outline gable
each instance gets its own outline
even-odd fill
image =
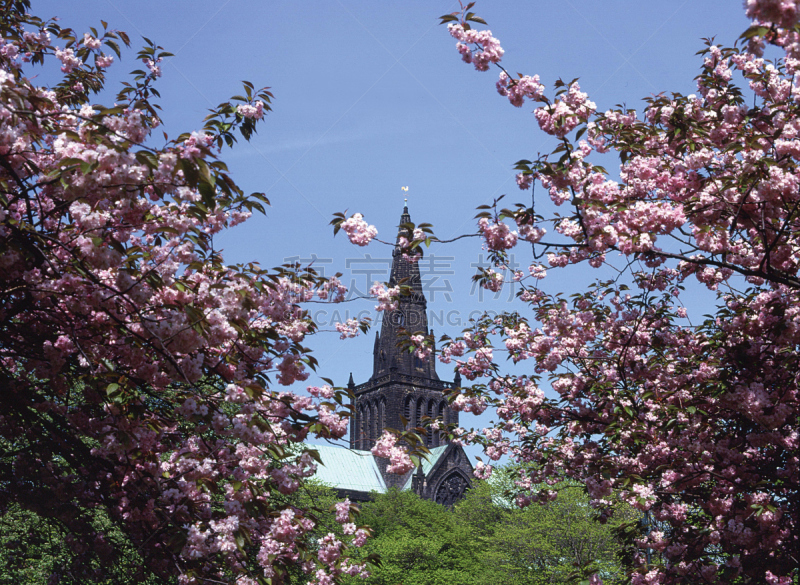
[[[429,477],[430,473],[445,453],[449,445],[442,445],[442,446],[430,449],[430,454],[428,454],[427,459],[422,457],[422,470],[425,477]],[[411,489],[413,476],[416,472],[416,467],[411,473],[401,489],[403,491]]]

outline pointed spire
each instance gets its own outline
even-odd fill
[[[418,262],[411,262],[402,257],[402,250],[399,244],[401,237],[411,238],[411,234],[402,226],[411,222],[410,215],[406,204],[400,218],[396,243],[395,247],[392,253],[393,259],[389,283],[391,287],[397,285],[401,280],[405,279],[403,285],[412,286],[414,293],[424,301],[424,296],[421,287]],[[419,247],[414,250],[420,254],[423,253],[422,247]]]
[[[403,224],[407,224],[411,221],[406,198],[398,227],[397,243],[400,237],[406,235],[406,231],[402,227]]]
[[[401,246],[396,245],[392,254],[393,258],[389,282],[390,288],[399,285],[406,287],[407,294],[399,296],[397,309],[383,313],[380,335],[376,337],[374,352],[374,364],[373,377],[388,374],[395,371],[401,374],[411,375],[427,378],[438,379],[433,361],[422,363],[412,354],[402,350],[398,345],[402,340],[400,335],[403,330],[409,334],[420,332],[428,336],[427,304],[422,286],[418,262],[412,262],[403,257]],[[408,232],[403,225],[411,222],[406,200],[400,219],[398,230],[398,240]]]
[[[348,384],[348,388],[352,388],[351,389],[355,386],[352,372],[350,372],[350,374]]]

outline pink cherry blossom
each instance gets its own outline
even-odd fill
[[[358,320],[352,318],[343,323],[336,323],[335,327],[337,332],[341,334],[339,339],[343,339],[352,338],[358,336],[360,324]]]
[[[76,68],[80,67],[82,64],[81,60],[75,56],[73,49],[69,48],[62,50],[57,48],[54,55],[62,62],[61,71],[65,73],[71,73]]]
[[[518,237],[516,232],[510,230],[510,228],[503,222],[490,224],[488,218],[481,218],[479,221],[479,230],[485,239],[488,250],[504,250],[512,248],[516,245]]]
[[[382,283],[374,282],[372,287],[370,289],[370,295],[376,298],[380,302],[375,308],[378,312],[396,310],[398,306],[398,298],[400,294],[400,290],[399,286],[388,288]]]
[[[371,451],[373,455],[389,459],[388,472],[401,475],[406,473],[414,468],[406,447],[397,445],[397,436],[387,431],[385,431]]]
[[[237,112],[243,116],[243,117],[258,120],[264,117],[264,102],[258,100],[251,104],[242,104],[237,107]]]
[[[452,23],[447,26],[450,34],[459,41],[457,48],[465,62],[472,63],[478,71],[487,71],[491,63],[499,63],[504,53],[499,41],[491,35],[491,31],[474,29],[466,30],[462,24]],[[479,47],[473,52],[468,45],[475,45]]]
[[[223,129],[244,135],[257,118],[234,117],[230,103],[213,110],[202,127],[155,148],[156,104],[151,101],[163,51],[148,41],[146,63],[152,73],[129,80],[130,95],[108,110],[97,103],[105,93],[99,70],[112,66],[113,59],[97,53],[103,44],[126,43],[125,34],[107,30],[100,36],[77,38],[53,21],[39,22],[20,5],[5,9],[0,46],[1,181],[8,187],[0,205],[0,283],[5,311],[0,330],[4,379],[0,402],[0,437],[16,448],[7,471],[0,471],[6,503],[21,506],[64,528],[71,536],[73,560],[64,568],[76,582],[106,580],[121,541],[139,550],[143,565],[134,580],[250,583],[254,574],[276,579],[303,556],[302,570],[330,583],[346,569],[360,575],[366,568],[348,561],[350,547],[363,544],[366,534],[357,532],[319,544],[309,536],[316,525],[306,512],[276,495],[295,493],[317,468],[304,442],[309,434],[334,439],[345,436],[349,419],[337,392],[326,386],[301,395],[278,388],[308,378],[306,339],[314,330],[309,312],[300,306],[317,295],[339,301],[345,293],[339,280],[323,278],[297,267],[276,273],[254,265],[229,266],[214,245],[214,235],[248,218],[257,196],[245,196],[218,158]],[[50,88],[24,69],[31,53],[46,71]],[[97,510],[118,532],[112,539],[101,525],[87,522],[85,510]],[[270,93],[248,85],[256,108],[266,109]],[[51,34],[69,44],[67,49],[51,46]]]
[[[482,315],[460,337],[441,348],[440,361],[450,363],[457,356],[456,370],[475,385],[462,385],[452,402],[453,409],[474,412],[493,406],[500,420],[484,431],[458,429],[456,441],[479,443],[491,460],[506,454],[521,465],[516,501],[521,505],[553,499],[556,491],[537,487],[568,477],[586,486],[593,507],[607,519],[619,499],[648,515],[656,525],[632,538],[631,583],[668,584],[739,580],[788,584],[796,574],[797,505],[793,487],[800,482],[797,439],[800,315],[800,114],[800,35],[796,30],[800,9],[797,0],[748,0],[746,14],[763,28],[750,29],[746,46],[731,49],[708,41],[702,53],[696,95],[664,94],[648,99],[641,112],[617,106],[602,113],[576,83],[557,82],[551,96],[534,76],[500,74],[497,91],[518,107],[528,98],[540,103],[533,113],[542,131],[560,139],[555,153],[516,162],[518,185],[538,197],[537,182],[561,213],[539,218],[530,201],[517,204],[517,233],[483,216],[477,230],[495,255],[526,249],[533,251],[527,277],[517,271],[519,310]],[[546,271],[539,259],[545,254],[552,271],[580,264],[592,269],[612,266],[619,273],[571,296],[552,295],[539,288]],[[684,290],[693,281],[708,290],[718,305],[711,315],[696,321]],[[464,61],[473,62],[472,40],[480,35],[454,23],[449,27]],[[618,176],[598,165],[596,152],[620,155]],[[767,42],[778,47],[786,59],[769,62],[761,56]],[[493,290],[499,286],[498,272],[487,270],[477,279]],[[499,354],[517,366],[505,372]],[[547,379],[552,395],[540,388],[539,376]],[[533,244],[518,249],[520,239]]]
[[[477,479],[487,480],[491,477],[493,469],[491,465],[486,465],[481,461],[477,461],[473,473]]]
[[[499,94],[508,97],[510,103],[517,107],[521,107],[526,97],[535,101],[540,100],[544,94],[545,88],[540,82],[538,74],[532,77],[526,76],[522,76],[518,79],[510,78],[506,72],[502,71],[496,86]]]
[[[359,213],[355,214],[341,223],[341,229],[347,233],[350,242],[359,246],[365,246],[369,244],[371,240],[377,236],[377,228],[368,224],[363,220],[363,216]]]
[[[100,40],[93,37],[88,33],[84,33],[83,44],[89,49],[96,49],[100,48],[102,44]]]
[[[155,60],[151,59],[143,59],[142,61],[149,70],[152,76],[156,78],[161,76],[161,68],[158,64],[163,59],[159,58]]]

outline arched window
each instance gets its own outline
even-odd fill
[[[429,426],[425,426],[428,433],[425,437],[425,445],[428,447],[433,447],[433,429]],[[426,405],[425,414],[429,419],[433,417],[433,400],[428,400],[428,404]]]
[[[352,439],[352,448],[356,449],[360,449],[360,442],[359,432],[361,425],[361,412],[360,407],[356,406],[352,423],[351,435]]]
[[[461,474],[456,471],[452,471],[438,486],[433,500],[446,507],[452,507],[454,503],[461,499],[470,485],[467,479]]]
[[[416,414],[414,423],[416,427],[422,426],[422,419],[425,413],[424,408],[424,398],[418,398],[416,406]]]
[[[370,432],[372,421],[371,413],[369,403],[366,403],[364,409],[364,416],[365,422],[363,436],[364,449],[370,449]]]
[[[443,430],[438,434],[439,444],[443,444],[445,440],[445,433],[444,428],[448,423],[448,410],[446,401],[440,401],[438,408],[438,418],[441,422]]]
[[[386,427],[386,403],[384,398],[382,397],[378,404],[378,427],[377,432],[376,439],[380,437]]]
[[[357,448],[361,450],[365,449],[365,438],[367,426],[365,406],[363,404],[359,406],[358,412],[357,441]]]
[[[406,429],[413,428],[414,424],[413,415],[413,397],[407,396],[405,400],[404,407],[404,411],[403,415],[407,421],[406,425]]]
[[[370,417],[371,421],[370,430],[370,438],[369,447],[371,448],[374,444],[377,439],[378,431],[378,418],[377,405],[373,401],[370,406]]]

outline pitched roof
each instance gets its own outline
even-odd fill
[[[381,493],[386,492],[386,486],[373,456],[369,451],[358,451],[336,446],[322,445],[307,445],[319,452],[323,465],[319,465],[314,478],[327,485],[344,490],[349,490],[368,493],[374,491]]]
[[[318,451],[323,464],[319,465],[314,478],[327,485],[339,489],[368,493],[374,491],[380,493],[385,493],[387,488],[373,455],[368,451],[353,450],[342,447],[329,445],[306,445]],[[428,476],[444,454],[449,445],[443,445],[432,449],[426,459],[422,458],[422,467],[424,475]],[[411,489],[414,472],[412,472],[401,489],[403,491]]]
[[[422,468],[423,474],[427,477],[438,462],[447,449],[449,445],[444,445],[430,449],[430,453],[427,457],[427,459],[422,458]],[[412,481],[416,468],[415,468],[402,488],[403,491],[411,489]]]

